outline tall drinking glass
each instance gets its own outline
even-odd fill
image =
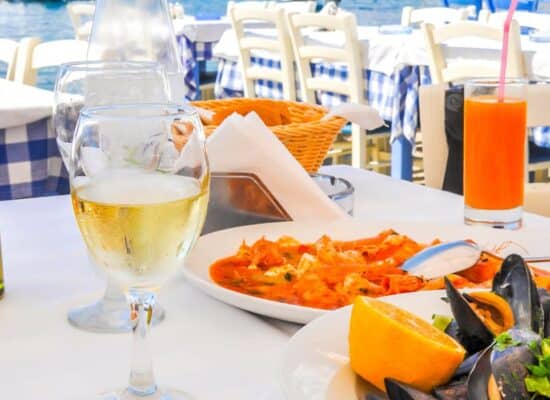
[[[132,104],[140,102],[154,103],[159,102],[164,103],[170,101],[170,92],[164,70],[159,64],[152,62],[75,62],[62,65],[59,70],[54,92],[53,124],[56,132],[58,146],[65,165],[69,171],[69,160],[74,133],[81,109],[85,106],[96,106],[114,104]],[[114,333],[131,331],[130,315],[125,297],[120,288],[108,280],[107,287],[102,299],[92,304],[69,310],[68,320],[75,327],[89,331]],[[157,323],[163,319],[164,313],[161,307],[156,307],[152,322]]]
[[[71,192],[74,214],[93,263],[123,288],[130,303],[135,347],[128,387],[118,392],[105,394],[102,398],[111,400],[124,399],[188,399],[183,392],[159,390],[156,385],[148,352],[147,339],[156,291],[179,270],[185,257],[193,247],[202,229],[207,208],[209,183],[209,173],[202,128],[198,114],[170,104],[150,104],[87,108],[81,111],[71,155]],[[183,132],[186,139],[175,144],[172,136]]]
[[[516,229],[521,227],[525,176],[526,132],[526,81],[519,79],[508,79],[505,85],[505,95],[503,101],[499,101],[497,96],[498,80],[473,80],[466,83],[465,88],[464,123],[464,179],[465,223],[470,224],[481,224],[498,228]]]

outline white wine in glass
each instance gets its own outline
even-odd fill
[[[101,395],[103,400],[173,400],[190,399],[184,392],[158,389],[153,375],[151,358],[148,352],[147,338],[155,301],[156,291],[182,267],[184,259],[194,245],[202,229],[206,215],[210,179],[203,131],[198,114],[174,104],[141,104],[85,108],[81,111],[75,135],[70,159],[71,193],[75,217],[93,263],[124,289],[131,308],[134,337],[134,355],[127,389]]]
[[[61,65],[57,76],[54,93],[53,126],[56,132],[58,146],[65,165],[69,171],[69,160],[74,134],[80,111],[83,107],[104,106],[112,104],[159,103],[171,102],[171,95],[165,71],[157,62],[138,62],[104,61],[90,62],[81,61]],[[68,320],[75,327],[92,332],[109,333],[129,332],[132,328],[126,300],[121,290],[112,280],[108,280],[104,296],[95,303],[71,309],[68,313]],[[161,306],[157,305],[153,318],[153,324],[162,321],[164,317],[164,312]]]

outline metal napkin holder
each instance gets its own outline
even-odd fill
[[[210,191],[210,198],[207,215],[202,234],[233,227],[263,223],[272,222],[291,221],[290,216],[261,180],[255,174],[238,172],[234,173],[215,172],[211,174]]]

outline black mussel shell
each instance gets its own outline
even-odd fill
[[[539,332],[542,327],[543,314],[538,293],[530,272],[522,257],[516,254],[512,254],[505,259],[500,270],[495,275],[493,282],[493,291],[506,299],[510,306],[514,315],[515,323],[515,327]]]
[[[427,394],[399,381],[389,378],[385,378],[384,382],[387,394],[390,400],[435,400],[436,398],[429,394]]]
[[[481,351],[467,357],[460,365],[455,372],[452,379],[453,380],[469,375],[469,374],[474,367],[477,362],[483,351]]]
[[[467,395],[467,378],[463,376],[463,379],[457,380],[450,383],[444,386],[438,387],[434,389],[434,393],[435,397],[439,400],[468,400]]]
[[[458,292],[447,278],[445,278],[446,291],[449,302],[456,325],[457,332],[455,338],[462,344],[469,354],[474,354],[488,347],[492,342],[494,338],[493,334],[486,326],[476,313],[470,306],[465,298]]]
[[[488,400],[488,393],[487,389],[489,380],[492,373],[491,368],[491,363],[490,359],[491,353],[491,348],[489,347],[482,351],[469,375],[467,379],[467,400]]]
[[[508,331],[514,343],[504,349],[500,349],[495,345],[492,350],[490,360],[492,373],[500,390],[503,399],[528,400],[532,397],[527,391],[524,381],[529,372],[525,365],[530,365],[535,363],[535,357],[528,345],[534,342],[540,342],[540,336],[531,331],[514,328]]]
[[[543,337],[550,337],[550,294],[547,290],[542,288],[538,288],[538,292],[541,305],[543,312],[543,325],[544,323]]]

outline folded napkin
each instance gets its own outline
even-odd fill
[[[0,79],[0,129],[25,125],[52,115],[53,93],[48,91],[29,86]]]
[[[345,212],[328,198],[286,148],[262,121],[254,111],[245,117],[234,114],[225,119],[207,141],[207,147],[211,171],[223,173],[232,172],[251,173],[256,175],[276,198],[293,220],[326,219],[342,218],[348,216]]]

